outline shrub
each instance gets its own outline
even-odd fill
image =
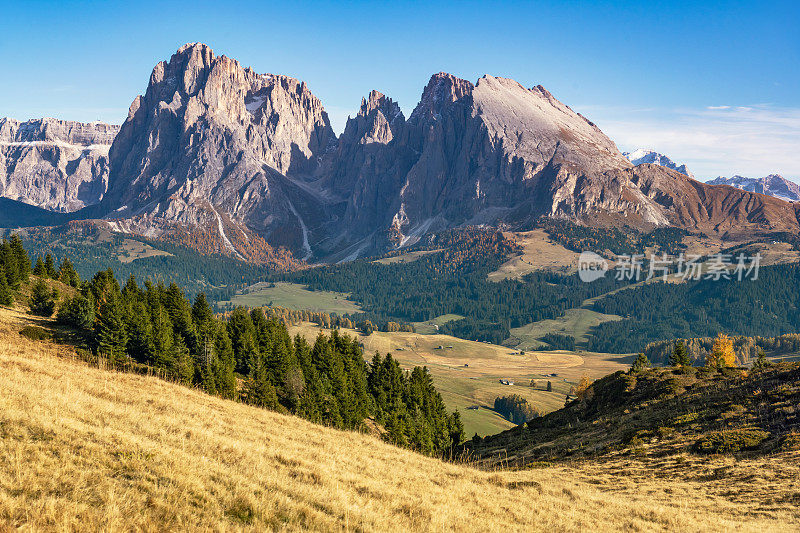
[[[51,334],[43,328],[35,326],[24,326],[19,333],[23,336],[32,340],[47,340],[51,338]]]
[[[785,451],[796,451],[800,450],[800,433],[792,432],[785,436],[781,445],[781,449]]]
[[[707,434],[701,438],[696,442],[694,447],[697,452],[710,454],[719,453],[735,453],[744,450],[757,448],[762,442],[770,436],[769,432],[754,428],[748,428],[746,429],[740,429],[724,430]]]
[[[681,425],[688,424],[695,421],[699,419],[699,413],[695,412],[690,412],[692,413],[688,413],[675,417],[672,421],[672,425]]]

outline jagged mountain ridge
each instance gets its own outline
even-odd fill
[[[772,174],[761,178],[749,178],[736,175],[728,178],[720,176],[706,183],[713,185],[727,185],[747,191],[764,194],[788,201],[792,202],[796,202],[800,201],[800,185],[788,180],[777,174]]]
[[[107,189],[109,172],[108,152],[119,127],[99,122],[84,123],[46,118],[22,122],[7,118],[0,118],[0,196],[57,212],[72,212],[101,201]]]
[[[528,226],[543,215],[593,225],[625,225],[641,229],[670,225],[725,235],[763,231],[798,231],[798,213],[792,204],[728,187],[706,185],[660,165],[630,163],[596,125],[561,102],[540,85],[529,89],[510,79],[485,76],[475,84],[443,72],[432,76],[408,120],[393,100],[373,90],[337,139],[322,105],[303,82],[284,76],[258,73],[225,56],[216,56],[206,44],[188,44],[154,68],[145,94],[136,98],[110,150],[108,192],[87,216],[105,215],[118,229],[154,237],[177,228],[196,228],[218,240],[218,249],[241,257],[253,240],[287,248],[308,260],[341,261],[412,244],[425,234],[464,224]]]
[[[646,164],[654,164],[666,167],[677,171],[691,178],[695,177],[688,169],[686,164],[679,165],[665,155],[652,150],[639,148],[631,152],[623,152],[623,156],[635,165]]]

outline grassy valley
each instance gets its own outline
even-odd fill
[[[247,307],[278,306],[294,309],[337,314],[341,315],[357,313],[361,311],[360,307],[354,302],[348,300],[348,294],[330,291],[312,291],[299,284],[280,282],[261,282],[250,286],[232,296],[230,300],[219,301],[217,305],[223,308],[241,306]]]
[[[341,330],[357,338],[364,347],[364,356],[369,359],[376,351],[382,354],[391,353],[406,370],[418,366],[426,366],[449,409],[458,409],[467,436],[492,434],[515,426],[492,409],[495,398],[515,393],[528,400],[539,412],[544,413],[561,408],[570,389],[585,376],[595,379],[629,366],[631,356],[610,356],[606,354],[576,353],[564,351],[542,352],[526,351],[523,355],[517,350],[493,344],[466,340],[446,335],[396,332],[375,332],[366,337],[356,330]],[[292,335],[299,333],[311,342],[324,330],[309,322],[289,327]],[[501,379],[511,381],[513,385],[500,384]],[[548,380],[552,385],[552,391],[546,391]],[[535,382],[536,387],[531,387],[531,379]]]

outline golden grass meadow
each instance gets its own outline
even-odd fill
[[[0,530],[102,531],[237,530],[398,531],[565,531],[600,530],[649,531],[793,530],[800,527],[797,511],[791,506],[765,507],[705,492],[705,484],[646,474],[646,468],[633,477],[615,466],[585,464],[550,466],[520,471],[484,471],[464,463],[446,462],[394,447],[366,434],[338,431],[286,416],[218,398],[155,378],[103,370],[76,359],[70,347],[23,338],[17,333],[32,318],[4,308],[0,312]]]

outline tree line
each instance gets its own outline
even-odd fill
[[[515,424],[522,424],[540,415],[538,410],[523,397],[515,394],[505,396],[497,397],[494,402],[494,410],[502,416]]]
[[[775,337],[796,332],[800,329],[800,264],[786,264],[761,267],[757,280],[702,280],[679,283],[653,283],[615,293],[598,300],[592,306],[594,311],[624,316],[623,320],[602,323],[593,329],[587,348],[592,351],[611,353],[636,353],[651,343],[664,340],[703,338],[711,338],[722,332],[735,336],[764,337]],[[654,355],[655,360],[663,360],[663,356]]]

